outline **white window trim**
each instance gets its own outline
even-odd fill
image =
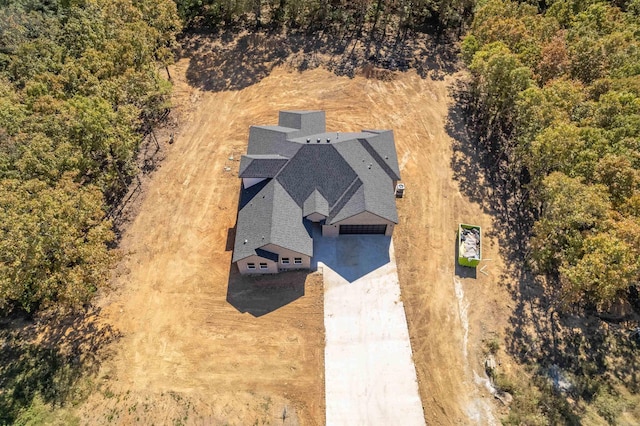
[[[267,263],[260,263],[260,268],[261,270],[268,269],[268,267]]]
[[[256,269],[256,267],[255,263],[248,263],[247,265],[247,269]]]
[[[294,258],[294,264],[302,264],[302,258]]]
[[[290,264],[290,258],[282,258],[281,261],[282,264]]]

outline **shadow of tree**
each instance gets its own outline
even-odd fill
[[[489,151],[492,144],[482,140],[486,136],[479,133],[475,122],[471,99],[464,81],[459,81],[451,90],[455,103],[450,107],[446,128],[453,141],[452,169],[461,191],[468,198],[480,204],[487,213],[493,216],[493,233],[487,235],[498,240],[507,266],[498,282],[510,283],[508,289],[515,304],[507,331],[506,349],[517,361],[527,365],[534,374],[534,382],[550,399],[539,405],[549,421],[570,424],[579,424],[580,410],[576,404],[567,404],[565,396],[570,396],[575,400],[591,401],[603,386],[613,386],[615,381],[624,385],[632,394],[639,391],[640,359],[637,355],[638,346],[629,336],[629,330],[638,327],[638,314],[627,316],[620,322],[605,321],[592,310],[581,308],[568,310],[560,305],[558,277],[539,277],[529,267],[529,240],[536,217],[528,196],[526,173],[514,175],[502,154]],[[558,376],[571,385],[565,389],[560,388]]]
[[[230,29],[215,33],[209,33],[193,31],[183,35],[181,56],[190,58],[187,76],[189,83],[198,88],[209,91],[239,90],[254,84],[268,76],[274,67],[285,64],[299,71],[323,66],[338,75],[353,77],[367,65],[391,71],[406,71],[414,68],[421,77],[440,79],[456,70],[457,58],[457,48],[454,40],[441,37],[437,39],[422,33],[407,33],[400,37],[390,35],[380,40],[374,40],[368,33],[354,30],[338,33],[321,31],[310,33],[300,30],[258,30],[250,32],[236,29]]]
[[[242,275],[235,264],[231,264],[228,285],[226,301],[243,313],[247,312],[256,317],[260,317],[276,310],[304,296],[305,292],[305,283],[310,271],[297,271],[283,272],[276,275]]]
[[[98,319],[99,310],[94,309],[61,317],[52,315],[32,320],[17,316],[0,320],[0,344],[2,348],[0,355],[0,424],[13,424],[21,410],[29,407],[37,395],[46,403],[59,407],[68,402],[70,393],[74,391],[74,385],[82,375],[95,373],[109,343],[118,338],[119,334],[110,327],[101,323]]]

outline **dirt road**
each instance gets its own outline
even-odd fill
[[[280,109],[326,109],[328,128],[347,132],[367,128],[394,129],[406,195],[398,202],[400,223],[394,236],[399,276],[427,424],[468,424],[470,419],[486,423],[493,401],[474,380],[473,372],[482,373],[482,339],[499,328],[488,319],[500,313],[495,287],[500,267],[497,245],[485,244],[486,256],[495,259],[488,267],[489,276],[461,280],[462,300],[454,287],[454,238],[458,221],[473,222],[489,230],[491,221],[478,206],[462,197],[453,178],[451,140],[444,129],[449,106],[448,87],[455,79],[451,75],[440,82],[421,78],[413,72],[385,75],[385,80],[339,77],[321,68],[300,72],[278,66],[262,81],[237,91],[205,92],[191,87],[185,79],[189,59],[182,59],[172,70],[180,121],[174,144],[168,147],[167,157],[146,185],[139,212],[124,234],[121,246],[125,254],[114,280],[114,291],[101,300],[103,319],[125,335],[112,349],[114,355],[102,365],[97,381],[100,392],[91,396],[82,411],[86,421],[107,423],[155,423],[302,424],[324,424],[324,339],[321,277],[292,274],[258,286],[252,281],[242,280],[230,267],[230,228],[234,227],[239,183],[237,176],[240,155],[245,151],[250,124],[275,124]]]

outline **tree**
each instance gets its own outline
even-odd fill
[[[559,172],[553,172],[543,180],[540,194],[542,205],[542,217],[535,223],[531,243],[534,264],[539,272],[552,273],[562,265],[572,265],[577,263],[582,256],[584,239],[605,219],[610,208],[610,204],[607,195],[606,188],[601,185],[589,185],[582,182],[580,178],[571,178]]]
[[[584,255],[573,265],[565,260],[559,270],[561,275],[562,291],[567,302],[574,303],[586,300],[601,308],[606,307],[625,292],[631,284],[637,282],[640,265],[637,255],[631,247],[613,233],[606,232],[587,237],[583,244]]]
[[[613,204],[616,207],[620,206],[628,200],[640,187],[640,173],[637,169],[633,168],[629,158],[617,155],[608,154],[601,158],[596,167],[595,175],[597,181],[607,187]]]
[[[176,32],[182,28],[172,0],[105,0],[52,2],[32,0],[11,2],[0,10],[0,240],[0,311],[18,307],[31,312],[50,306],[77,306],[87,302],[95,291],[106,284],[113,254],[107,247],[113,239],[110,222],[104,219],[106,209],[118,200],[130,178],[137,172],[134,161],[142,130],[151,125],[167,108],[171,85],[159,75],[158,69],[171,63]]]
[[[97,289],[104,286],[108,278],[112,256],[106,246],[114,238],[109,221],[104,220],[102,195],[96,187],[82,186],[74,182],[72,175],[66,174],[52,187],[38,180],[19,181],[4,179],[0,185],[0,310],[16,305],[29,312],[51,305],[70,307],[84,304]]]

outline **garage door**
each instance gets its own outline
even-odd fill
[[[385,234],[387,225],[340,225],[339,233],[342,234]]]

